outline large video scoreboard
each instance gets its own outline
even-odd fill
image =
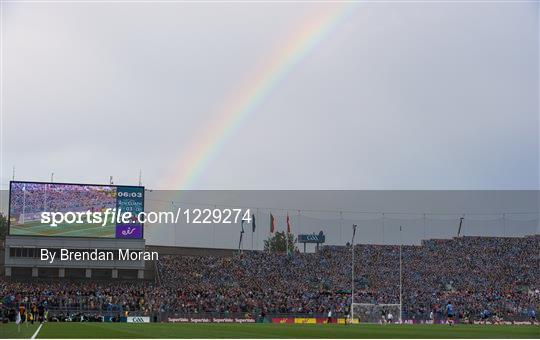
[[[98,185],[11,181],[10,185],[9,216],[9,235],[18,235],[66,237],[117,238],[143,239],[143,225],[135,219],[128,221],[120,221],[111,214],[105,215],[105,211],[130,212],[135,216],[144,210],[144,187],[132,186]],[[51,213],[63,213],[67,217],[85,213],[106,216],[100,223],[90,223],[86,220],[67,221],[54,225],[50,221],[43,223],[43,216]]]

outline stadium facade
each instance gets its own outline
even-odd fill
[[[10,191],[10,234],[5,240],[4,268],[0,268],[5,275],[15,279],[2,282],[0,296],[8,296],[4,306],[13,321],[18,305],[45,299],[52,317],[62,321],[84,316],[87,320],[114,321],[127,312],[124,322],[135,322],[135,317],[142,317],[143,322],[199,323],[203,322],[344,323],[349,316],[364,322],[383,322],[381,317],[391,313],[406,323],[445,323],[445,305],[451,300],[458,312],[457,321],[465,323],[486,322],[486,313],[493,322],[525,322],[540,307],[539,266],[540,235],[513,237],[460,236],[449,239],[427,239],[420,245],[384,245],[371,243],[322,246],[313,253],[253,251],[227,249],[160,246],[146,246],[141,225],[136,237],[124,232],[126,226],[115,223],[77,226],[65,224],[54,227],[41,223],[37,217],[40,211],[96,211],[121,206],[143,206],[137,195],[145,188],[121,186],[18,182]],[[43,249],[57,254],[61,249],[81,253],[116,252],[120,249],[160,253],[159,261],[123,260],[118,256],[105,260],[90,258],[68,261],[41,259]],[[32,285],[22,284],[16,278],[48,278],[44,280],[31,279]],[[127,200],[118,204],[119,196]]]
[[[58,254],[60,249],[66,249],[70,251],[87,252],[96,251],[112,251],[117,253],[119,249],[128,249],[132,251],[145,251],[145,240],[126,240],[91,238],[65,238],[21,236],[6,236],[4,265],[5,276],[27,277],[60,278],[137,278],[141,279],[145,278],[145,260],[124,260],[116,257],[112,260],[73,260],[63,261],[57,258],[53,261],[41,258],[42,248]]]

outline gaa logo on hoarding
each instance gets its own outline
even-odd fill
[[[310,234],[302,234],[298,235],[298,243],[325,243],[325,236],[322,230],[321,232],[320,230],[319,234],[314,234],[316,233]]]
[[[127,322],[130,323],[149,323],[150,321],[150,317],[146,316],[137,316],[133,317],[127,317]]]

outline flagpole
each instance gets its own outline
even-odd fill
[[[23,201],[22,218],[22,222],[24,225],[25,221],[25,206],[26,190],[26,186],[27,185],[23,184]]]
[[[216,229],[215,227],[215,223],[213,224],[212,239],[212,247],[215,248],[215,233]],[[218,209],[217,208],[216,204],[215,206],[214,204],[214,210]]]
[[[288,213],[287,211],[286,223],[287,221],[286,237],[286,254],[289,255],[289,233],[288,228],[289,230],[288,223]]]
[[[241,252],[242,238],[243,234],[244,233],[240,232],[239,242],[238,249],[238,253],[241,254]]]
[[[255,219],[255,215],[250,213],[252,212],[250,210],[249,212],[251,215],[251,250],[253,253],[254,247],[254,232],[256,220]]]
[[[291,252],[291,254],[294,253],[295,247],[294,236],[292,240],[293,240],[293,242]],[[289,219],[288,230],[289,232],[289,229],[292,237],[292,227]]]
[[[272,227],[273,229],[272,225],[273,221],[272,222],[273,217],[271,211],[270,214],[270,227],[268,239],[270,241],[269,243],[268,252],[271,253],[271,247],[270,247],[272,239],[271,240],[273,232],[272,231]]]
[[[399,292],[399,301],[400,307],[399,318],[399,322],[402,323],[402,248],[403,244],[402,233],[402,226],[400,226],[400,239],[399,258],[399,269],[400,273]]]
[[[351,318],[351,322],[353,322],[354,318],[354,278],[355,274],[354,265],[354,257],[355,253],[354,248],[354,241],[357,225],[353,223],[353,227],[352,244],[352,254],[351,275],[351,308],[350,312]]]
[[[239,248],[238,250],[240,255],[242,252],[242,243],[244,231],[244,220],[242,220],[241,223],[241,228],[239,240]]]

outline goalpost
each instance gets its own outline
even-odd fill
[[[401,322],[401,304],[382,304],[360,303],[352,303],[352,311],[355,318],[359,319],[360,322],[365,323],[381,323],[384,318],[385,321],[389,313],[393,314],[393,318],[392,322]]]
[[[386,317],[390,311],[393,317],[393,323],[396,318],[399,323],[403,323],[402,314],[403,292],[403,276],[402,253],[403,242],[402,235],[402,225],[399,229],[400,233],[399,258],[399,304],[381,304],[359,303],[355,303],[354,293],[355,283],[355,243],[354,243],[357,225],[353,224],[353,231],[351,243],[352,260],[351,263],[351,295],[350,316],[351,322],[356,319],[367,320],[366,322],[372,323],[382,321],[382,316]]]

